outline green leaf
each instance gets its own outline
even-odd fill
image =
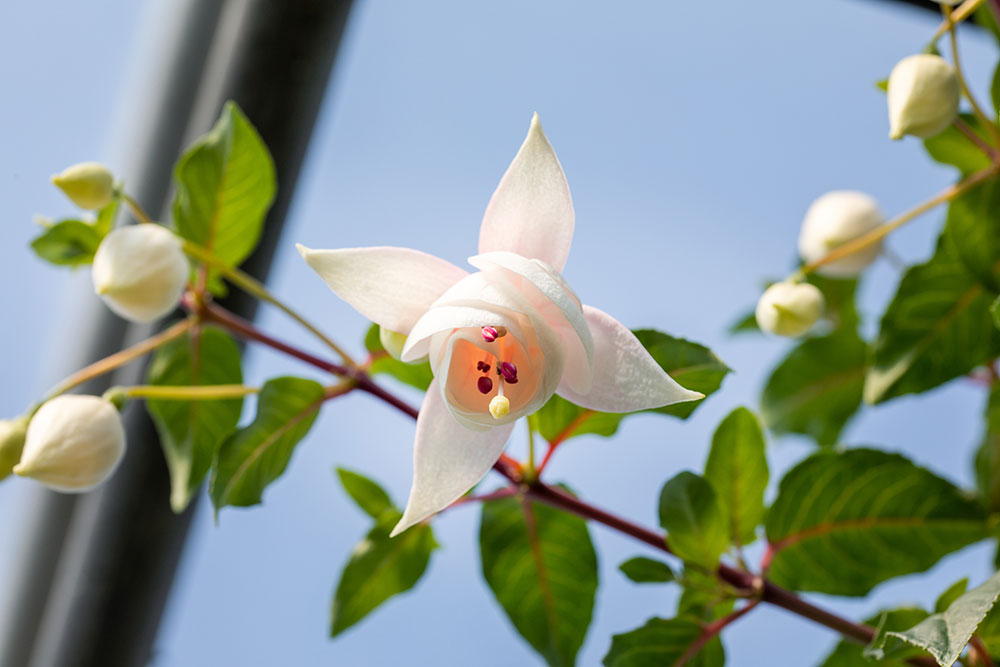
[[[378,324],[373,324],[366,333],[364,343],[367,350],[372,356],[373,360],[369,370],[373,374],[386,374],[406,384],[421,390],[426,391],[434,377],[428,362],[411,364],[396,360],[389,356],[380,342]]]
[[[377,520],[388,511],[396,511],[388,494],[377,483],[358,473],[342,468],[337,468],[337,473],[344,489],[361,509],[372,518]]]
[[[712,485],[703,478],[693,473],[685,471],[678,474],[664,485],[659,498],[659,517],[661,526],[667,530],[669,543],[674,553],[683,559],[710,568],[715,567],[721,554],[729,544],[729,523],[722,505]]]
[[[218,121],[211,131],[199,139],[182,155],[175,168],[174,178],[176,192],[173,204],[173,218],[179,235],[205,248],[228,266],[238,266],[255,248],[261,234],[265,216],[273,201],[276,189],[275,169],[272,158],[257,132],[237,106],[230,101],[225,106]]]
[[[1000,511],[1000,389],[994,388],[990,392],[985,412],[985,432],[981,443],[975,455],[974,464],[978,489],[984,505],[991,512]]]
[[[644,557],[634,557],[620,564],[619,569],[632,581],[638,583],[664,583],[673,581],[675,577],[669,565],[661,561]]]
[[[91,264],[103,237],[93,225],[80,220],[69,219],[57,222],[48,227],[31,242],[31,247],[38,257],[54,265],[74,267]]]
[[[984,286],[996,292],[998,285],[996,271],[1000,256],[1000,218],[997,214],[1000,206],[1000,179],[993,178],[980,184],[953,200],[949,206],[944,236],[968,271]]]
[[[721,618],[733,612],[736,600],[733,596],[733,589],[725,585],[712,573],[693,567],[686,567],[677,579],[683,589],[677,603],[676,610],[677,616],[688,616],[697,618],[707,623]]]
[[[211,482],[211,495],[216,511],[226,506],[250,506],[260,503],[263,490],[284,472],[296,446],[309,431],[325,398],[324,386],[312,380],[290,377],[281,377],[266,381],[257,398],[257,413],[252,423],[236,431],[222,444],[217,456]]]
[[[243,398],[219,400],[178,401],[172,400],[147,400],[147,407],[159,434],[170,472],[172,488],[171,505],[175,512],[182,512],[209,470],[221,443],[236,427],[242,408]],[[234,340],[221,330],[213,327],[202,327],[199,333],[186,335],[168,343],[156,351],[148,371],[148,383],[152,385],[183,386],[230,384],[242,384],[239,348]]]
[[[727,330],[729,334],[736,334],[748,332],[753,332],[760,333],[761,331],[756,319],[756,315],[755,311],[751,311],[735,321]]]
[[[99,236],[102,240],[112,229],[118,212],[119,206],[121,201],[119,197],[114,197],[112,201],[103,208],[98,211],[96,218],[92,225]]]
[[[758,418],[748,409],[741,407],[733,411],[720,423],[713,436],[711,447],[705,467],[705,478],[713,487],[728,518],[730,540],[736,544],[748,544],[754,541],[756,528],[764,519],[764,494],[769,477],[765,451],[765,441]]]
[[[1000,114],[1000,63],[994,70],[994,73],[991,80],[990,92],[992,104],[996,113]]]
[[[730,369],[706,347],[684,339],[676,338],[654,330],[644,329],[633,332],[658,364],[675,380],[686,388],[703,393],[707,396],[715,392]],[[562,440],[589,433],[610,436],[616,432],[621,421],[629,415],[642,413],[611,414],[585,409],[555,395],[530,418],[534,427],[547,441]],[[705,399],[666,406],[641,412],[649,412],[670,415],[686,420],[701,403]]]
[[[961,579],[947,589],[940,595],[935,604],[934,613],[940,613],[946,611],[951,604],[967,591],[968,585],[968,577]]]
[[[696,618],[682,616],[667,620],[659,618],[649,619],[646,624],[630,632],[614,635],[610,649],[603,660],[604,667],[673,667],[692,650],[692,646],[702,634],[702,625]],[[726,661],[720,640],[716,637],[699,650],[697,654],[683,663],[688,667],[721,667]]]
[[[1000,329],[1000,296],[990,305],[990,313],[992,317],[994,324],[996,328]]]
[[[1000,352],[1000,337],[989,316],[989,309],[994,297],[970,276],[948,243],[941,239],[933,257],[925,263],[908,269],[882,319],[881,327],[865,382],[865,401],[878,403],[901,395],[926,391],[965,374]]]
[[[924,140],[924,147],[931,158],[940,163],[956,167],[964,176],[986,168],[990,165],[990,160],[984,152],[954,125],[949,125],[944,131],[930,138]],[[979,136],[988,144],[991,140],[988,130],[982,126],[973,114],[961,114],[960,118]]]
[[[394,510],[383,515],[361,543],[356,546],[343,570],[333,601],[331,616],[331,636],[335,637],[357,623],[391,597],[412,589],[424,573],[432,552],[438,547],[429,524],[417,524],[395,538],[389,538],[389,533],[401,517],[401,512]]]
[[[480,541],[483,575],[498,601],[518,631],[549,665],[563,667],[573,665],[591,620],[598,582],[597,559],[585,521],[577,517],[547,506],[512,498],[483,503]]]
[[[893,577],[926,570],[944,556],[990,535],[990,526],[982,506],[947,481],[914,464],[900,455],[869,449],[822,451],[804,460],[786,473],[766,520],[766,532],[775,552],[769,572],[774,583],[794,589],[852,596],[865,595],[877,584]]]
[[[879,657],[886,646],[891,647],[895,639],[926,650],[944,667],[954,664],[977,628],[995,604],[1000,592],[1000,573],[997,573],[981,585],[959,596],[944,612],[933,614],[907,630],[881,633],[868,651],[875,657]]]
[[[861,405],[868,351],[867,345],[857,334],[855,328],[845,328],[827,336],[807,339],[796,346],[773,371],[764,388],[761,399],[761,415],[767,427],[777,434],[796,433],[809,436],[823,446],[835,444],[847,422],[854,416]]]
[[[928,613],[922,609],[911,607],[881,612],[865,620],[866,624],[876,627],[881,627],[882,631],[903,630],[919,622],[927,617]],[[819,667],[872,667],[875,663],[864,656],[865,646],[844,640],[839,642],[833,651]],[[906,657],[923,653],[919,651],[913,650],[908,652],[904,652],[878,662],[881,667],[907,667]]]

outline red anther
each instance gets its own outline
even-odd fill
[[[510,384],[514,384],[518,382],[517,373],[517,369],[514,364],[507,362],[501,362],[498,369],[504,380],[506,382]]]
[[[477,387],[479,391],[483,394],[487,394],[491,392],[493,388],[493,381],[489,377],[483,376],[478,379]]]
[[[496,328],[491,326],[483,326],[481,330],[483,339],[489,343],[493,342],[500,336]]]

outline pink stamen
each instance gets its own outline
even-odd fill
[[[483,361],[479,361],[477,364],[477,370],[486,373],[490,370],[491,366],[487,363]]]
[[[517,373],[517,369],[514,364],[507,362],[501,362],[498,367],[498,370],[504,381],[510,384],[515,384],[518,382]]]
[[[491,343],[495,341],[499,336],[499,334],[496,328],[491,326],[483,326],[481,330],[482,336],[486,342]]]
[[[483,376],[478,379],[477,386],[479,391],[483,394],[487,394],[491,392],[493,387],[493,381],[489,377]]]

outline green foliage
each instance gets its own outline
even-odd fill
[[[995,111],[995,113],[1000,113],[1000,64],[998,64],[991,79],[990,91],[991,101]]]
[[[225,506],[250,506],[260,503],[263,490],[285,471],[295,447],[309,431],[324,400],[324,387],[315,381],[293,377],[280,377],[266,382],[261,389],[257,402],[257,413],[252,423],[238,430],[225,440],[219,449],[211,481],[210,492],[216,511]]]
[[[333,601],[331,615],[331,636],[336,636],[356,624],[388,599],[413,588],[422,576],[437,545],[430,524],[417,524],[395,538],[390,538],[389,534],[403,514],[394,506],[385,491],[374,482],[358,474],[340,469],[338,473],[345,489],[364,511],[375,519],[375,523],[363,541],[356,546],[343,570]]]
[[[735,600],[732,589],[724,584],[712,573],[707,572],[696,567],[686,567],[678,579],[683,589],[677,603],[676,612],[677,616],[686,616],[698,618],[707,623],[721,618],[731,613],[735,605]]]
[[[171,505],[175,512],[182,512],[208,472],[221,444],[236,427],[242,408],[242,398],[186,401],[148,399],[147,407],[159,434],[171,476]],[[230,384],[243,384],[239,349],[234,339],[215,327],[202,327],[198,333],[189,334],[174,340],[157,350],[148,371],[148,383],[152,385],[183,386]]]
[[[882,318],[881,327],[865,382],[865,401],[878,403],[900,395],[926,391],[964,374],[993,357],[1000,351],[1000,336],[991,321],[989,310],[995,296],[991,294],[968,273],[946,239],[940,239],[934,256],[930,260],[907,270],[892,301]]]
[[[996,215],[1000,207],[1000,179],[993,178],[978,185],[952,201],[949,207],[944,235],[969,273],[984,286],[995,293],[998,286],[996,271],[1000,258],[1000,216]]]
[[[91,264],[102,238],[94,226],[81,220],[69,219],[57,222],[48,227],[31,242],[31,247],[38,257],[55,265],[73,267]]]
[[[943,612],[936,613],[903,631],[880,632],[866,652],[876,658],[880,658],[884,652],[894,646],[897,640],[926,650],[944,667],[949,667],[956,661],[977,628],[995,604],[1000,592],[1000,572],[981,585],[957,597]]]
[[[364,343],[367,350],[372,356],[373,360],[369,370],[373,374],[386,374],[406,384],[421,390],[426,391],[434,377],[428,362],[409,364],[390,357],[380,342],[378,324],[373,324],[368,330],[365,336]]]
[[[928,613],[922,609],[911,607],[898,609],[881,612],[865,620],[866,624],[879,628],[883,631],[903,630],[914,625],[927,617]],[[833,651],[819,667],[870,667],[877,663],[864,656],[865,646],[844,640],[839,642]],[[904,652],[894,652],[892,656],[877,662],[882,667],[907,667],[906,658],[923,652],[916,650],[911,650]]]
[[[634,557],[620,564],[619,568],[626,577],[636,583],[666,583],[674,580],[675,576],[669,565],[661,561],[644,557]]]
[[[949,482],[897,455],[870,449],[822,451],[802,461],[785,475],[766,520],[766,535],[776,551],[769,572],[774,583],[795,589],[854,596],[866,595],[876,584],[896,576],[926,570],[942,557],[988,536],[990,529],[983,507]]]
[[[778,434],[795,433],[811,436],[820,445],[831,445],[836,443],[844,427],[861,406],[868,351],[866,343],[859,337],[854,329],[845,328],[826,336],[806,339],[795,347],[773,371],[764,388],[761,399],[761,414],[768,428]]]
[[[633,332],[658,364],[674,379],[686,388],[703,393],[706,397],[718,390],[724,378],[731,370],[705,346],[683,339],[676,338],[654,330],[644,329]],[[621,421],[630,414],[641,413],[611,414],[589,410],[576,405],[565,399],[554,395],[540,410],[530,417],[534,427],[541,436],[550,442],[556,439],[563,440],[588,433],[609,436],[616,432]],[[685,419],[702,403],[703,399],[671,405],[641,412],[665,414]]]
[[[173,204],[173,219],[180,236],[204,247],[228,266],[238,266],[254,249],[260,237],[265,216],[273,201],[276,189],[275,169],[272,158],[257,132],[234,102],[228,102],[225,106],[219,119],[211,131],[200,138],[181,156],[175,168],[174,179],[176,192]],[[214,291],[220,283],[213,279]]]
[[[708,568],[714,568],[720,556],[729,544],[730,526],[726,512],[712,485],[703,478],[693,473],[684,471],[678,474],[665,484],[659,497],[659,517],[661,526],[667,530],[669,543],[673,552],[683,559]]]
[[[762,333],[756,319],[756,315],[755,311],[751,311],[736,320],[728,329],[728,333],[733,334],[752,332]]]
[[[985,507],[992,512],[1000,512],[1000,389],[994,388],[989,395],[985,412],[985,432],[981,443],[975,455],[974,464],[977,486]]]
[[[947,589],[940,595],[935,603],[934,613],[940,613],[946,611],[951,604],[967,591],[968,585],[968,577],[961,579]]]
[[[757,417],[748,409],[741,407],[733,411],[722,421],[713,435],[712,444],[705,467],[705,479],[711,483],[728,518],[729,538],[734,544],[747,544],[755,541],[755,530],[764,518],[764,494],[769,477],[768,465],[766,460],[764,435]]]
[[[605,667],[664,667],[677,665],[681,658],[687,656],[702,633],[702,625],[696,618],[682,616],[671,619],[651,618],[641,627],[626,633],[613,635],[611,648],[602,661]],[[725,662],[725,655],[720,641],[717,637],[707,643],[693,656],[684,663],[688,667],[721,667]]]
[[[372,518],[377,520],[386,513],[392,511],[397,511],[389,496],[378,484],[358,473],[341,468],[336,470],[343,488],[361,509]]]
[[[480,541],[483,575],[498,601],[518,631],[551,666],[566,667],[573,665],[591,620],[598,582],[597,559],[585,521],[577,517],[551,507],[515,497],[483,503]]]
[[[989,159],[979,146],[978,146],[954,125],[950,125],[943,132],[924,140],[924,147],[931,158],[940,163],[956,167],[964,176],[988,167],[990,163]],[[960,119],[988,144],[991,140],[988,131],[973,114],[961,114]]]

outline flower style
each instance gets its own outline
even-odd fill
[[[554,393],[586,408],[607,412],[631,412],[704,397],[679,385],[656,363],[630,330],[606,313],[582,304],[561,274],[569,252],[574,226],[574,213],[566,176],[535,115],[525,140],[489,202],[480,230],[479,253],[468,260],[479,272],[471,273],[421,251],[395,247],[313,250],[298,245],[305,260],[341,298],[383,329],[406,337],[400,359],[411,362],[428,357],[435,378],[427,392],[417,420],[413,485],[404,515],[394,530],[394,535],[450,505],[481,480],[499,458],[518,419],[539,410]]]

